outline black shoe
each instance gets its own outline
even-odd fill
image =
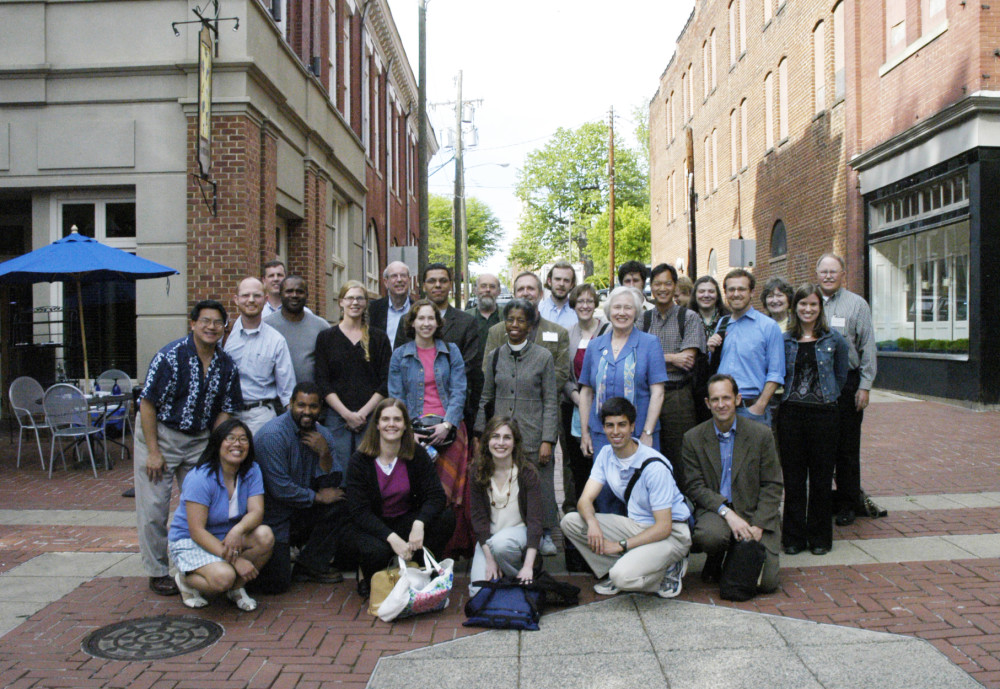
[[[813,546],[810,550],[813,555],[821,556],[826,554],[830,552],[831,548],[826,546]]]
[[[169,574],[159,577],[149,577],[149,588],[158,595],[165,596],[177,595],[179,591],[174,579]]]
[[[337,584],[343,582],[343,576],[340,571],[333,569],[323,572],[319,572],[297,562],[292,573],[292,580],[300,582],[312,582],[330,584]]]
[[[879,518],[887,516],[888,513],[886,509],[875,503],[867,493],[863,493],[863,499],[864,513],[870,518]]]
[[[705,563],[701,573],[701,580],[707,583],[716,583],[720,580],[723,565],[725,557],[725,553],[711,554],[707,555]]]
[[[357,590],[358,594],[362,600],[366,600],[370,597],[371,591],[371,583],[369,578],[363,578],[359,575],[357,582]]]
[[[839,526],[845,526],[853,524],[856,518],[854,510],[848,507],[845,507],[838,512],[835,518],[835,523]]]
[[[800,545],[786,545],[784,548],[784,553],[787,555],[796,555],[802,552],[805,548]]]

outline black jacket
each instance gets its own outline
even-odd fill
[[[387,317],[389,305],[389,297],[386,296],[371,302],[368,307],[368,317],[370,325],[383,331],[387,331]],[[392,347],[394,349],[410,340],[405,333],[405,324],[406,314],[400,320]],[[411,303],[415,300],[411,296]]]

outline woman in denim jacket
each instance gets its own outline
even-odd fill
[[[785,492],[782,540],[786,554],[795,555],[808,547],[815,556],[827,554],[832,546],[832,483],[838,439],[838,420],[837,401],[847,378],[849,349],[846,340],[828,326],[823,310],[822,292],[818,286],[806,282],[795,291],[792,302],[789,331],[784,335],[786,372],[778,431]]]
[[[412,340],[394,350],[390,359],[388,382],[389,396],[403,401],[415,423],[421,416],[432,415],[443,417],[443,421],[433,426],[433,432],[421,441],[425,446],[436,446],[437,454],[435,465],[450,506],[454,508],[457,515],[461,513],[467,486],[468,449],[467,434],[463,421],[467,386],[464,360],[457,346],[442,339],[443,318],[437,308],[427,299],[420,299],[413,304],[405,320],[406,333]],[[446,442],[454,428],[454,441],[448,442]]]

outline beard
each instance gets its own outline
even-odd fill
[[[496,306],[496,299],[490,296],[483,296],[478,298],[478,308],[481,310],[489,311],[491,312],[495,310]]]

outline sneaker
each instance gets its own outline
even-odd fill
[[[670,566],[665,573],[660,585],[657,595],[662,598],[673,598],[679,595],[682,590],[682,581],[687,572],[688,564],[688,558],[685,556],[682,560]]]
[[[594,585],[594,591],[600,595],[611,596],[618,594],[620,589],[612,583],[609,576],[606,576]]]
[[[543,556],[553,556],[557,554],[558,550],[552,539],[550,534],[544,534],[540,542],[539,553]]]

